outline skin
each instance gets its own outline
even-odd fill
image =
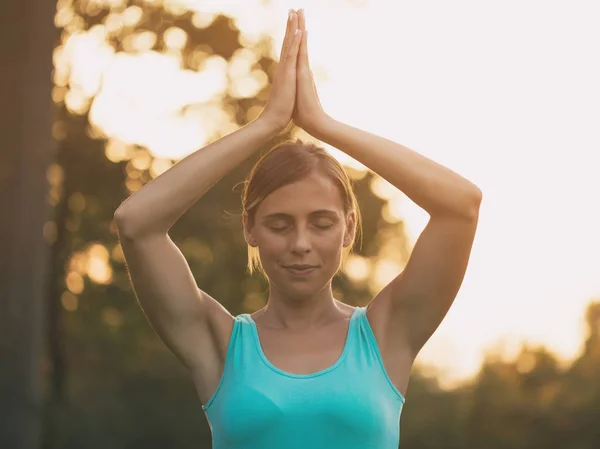
[[[267,197],[259,206],[256,213],[254,229],[247,229],[247,220],[244,216],[245,237],[249,245],[258,247],[262,265],[269,280],[269,298],[266,306],[252,315],[257,324],[276,329],[304,330],[309,331],[332,323],[347,321],[354,308],[340,302],[333,297],[331,282],[340,264],[343,249],[352,243],[355,215],[351,213],[345,217],[342,199],[338,190],[331,180],[318,173],[313,173],[310,177],[279,189]],[[295,124],[314,136],[316,131],[328,118],[319,101],[308,57],[306,25],[304,10],[294,11],[288,23],[282,50],[282,59],[291,51],[296,51],[294,63],[289,65],[294,75],[284,72],[280,91],[274,89],[273,110],[277,107],[286,124],[292,118]],[[295,277],[281,265],[295,264],[320,265],[313,273],[303,278]],[[286,220],[265,221],[263,217],[273,213],[286,213],[292,216]],[[310,216],[311,212],[322,209],[335,210],[336,217]],[[294,93],[292,108],[283,93]],[[289,226],[284,232],[276,232],[268,226],[275,227]],[[316,226],[332,224],[330,229],[320,229]],[[295,37],[296,30],[302,30],[301,36]],[[277,115],[270,115],[273,121]]]
[[[336,300],[333,295],[331,282],[340,264],[343,248],[350,245],[354,236],[354,212],[345,216],[342,199],[336,185],[324,175],[315,172],[303,180],[280,188],[270,194],[257,208],[253,229],[247,229],[247,217],[244,216],[245,237],[249,245],[258,247],[262,264],[269,281],[269,298],[266,306],[253,315],[256,321],[269,327],[296,330],[310,330],[347,318],[353,309]],[[296,277],[283,266],[293,264],[319,265],[317,269],[305,277]],[[312,215],[310,213],[322,209],[334,211],[331,215]],[[291,216],[280,218],[267,218],[272,213],[284,213]]]
[[[337,121],[324,112],[319,101],[309,64],[306,31],[296,34],[296,30],[305,30],[305,19],[302,11],[289,21],[283,53],[289,55],[288,50],[297,52],[297,58],[287,56],[273,88],[274,95],[267,105],[265,119],[272,123],[287,124],[290,120],[318,139],[344,152],[376,173],[402,192],[429,214],[430,220],[416,242],[406,267],[381,290],[367,306],[367,315],[381,351],[386,370],[400,391],[405,393],[412,364],[420,350],[440,324],[453,302],[464,278],[478,221],[482,193],[474,184],[451,170],[403,145]],[[347,319],[349,311],[332,297],[330,282],[337,266],[344,240],[341,230],[332,231],[330,238],[325,239],[309,226],[308,212],[321,208],[327,192],[323,182],[314,187],[308,182],[272,195],[277,199],[267,206],[273,210],[292,208],[293,224],[292,231],[283,237],[270,235],[258,221],[255,230],[247,230],[247,242],[257,246],[270,281],[270,295],[268,305],[254,316],[263,322],[281,329],[314,330],[301,334],[309,340],[321,324]],[[314,263],[322,263],[321,272],[305,279],[290,278],[281,267],[281,263]],[[332,326],[329,335],[341,333],[340,326]],[[289,344],[282,358],[292,352]],[[331,193],[330,201],[341,201]]]
[[[265,109],[253,123],[209,145],[162,175],[120,206],[114,217],[137,295],[156,330],[193,373],[204,403],[219,385],[235,319],[220,303],[198,288],[181,253],[169,239],[167,232],[184,210],[188,208],[228,171],[262,147],[267,139],[277,136],[292,120],[311,135],[357,160],[400,190],[430,215],[430,220],[416,242],[406,267],[368,304],[366,314],[380,349],[385,367],[395,385],[404,395],[413,361],[419,351],[441,322],[458,292],[466,269],[477,224],[482,194],[478,188],[456,173],[398,143],[342,123],[325,114],[320,106],[308,61],[306,33],[294,34],[306,24],[302,13],[289,21],[282,55]],[[256,224],[250,229],[244,224],[247,242],[258,248],[270,282],[269,303],[252,317],[261,323],[261,340],[268,359],[289,372],[314,372],[330,365],[339,355],[348,318],[354,308],[334,299],[331,290],[331,280],[338,266],[343,248],[350,244],[354,218],[344,217],[347,221],[321,233],[309,219],[311,211],[323,208],[335,209],[337,217],[343,217],[341,197],[325,180],[312,176],[271,194],[259,208]],[[288,231],[277,234],[260,220],[273,211],[290,213]],[[304,279],[290,277],[280,265],[289,263],[319,263],[319,270]],[[153,203],[167,195],[161,217],[147,217]]]

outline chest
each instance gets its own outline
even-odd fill
[[[223,449],[244,448],[329,449],[336,447],[347,449],[384,448],[398,448],[399,420],[403,403],[391,393],[384,382],[372,382],[375,378],[368,376],[366,378],[351,370],[333,370],[329,374],[300,379],[282,375],[264,368],[258,372],[247,371],[245,375],[224,384],[216,406],[207,412],[213,434],[222,444]]]
[[[347,339],[347,322],[345,326],[334,325],[324,329],[303,333],[293,333],[264,328],[258,329],[258,333],[261,351],[269,363],[280,370],[293,374],[310,374],[324,370],[334,365],[341,357],[345,348]]]

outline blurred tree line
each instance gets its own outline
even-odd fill
[[[51,250],[45,299],[45,354],[42,361],[43,397],[42,441],[44,449],[83,448],[176,448],[210,447],[210,432],[188,372],[160,341],[148,323],[132,292],[112,215],[122,201],[177,161],[156,157],[143,144],[119,144],[90,121],[90,110],[97,91],[83,95],[69,66],[55,69],[52,95],[55,105],[52,133],[57,145],[56,159],[47,172],[52,216],[42,230]],[[477,378],[467,385],[448,392],[435,381],[416,370],[412,378],[402,419],[401,447],[417,448],[600,448],[600,427],[595,425],[600,415],[600,304],[592,304],[587,312],[588,333],[584,353],[567,369],[561,369],[555,357],[543,348],[525,348],[515,361],[487,359]],[[220,13],[208,20],[182,6],[181,2],[154,0],[59,0],[56,22],[61,34],[55,53],[55,66],[71,35],[101,28],[114,51],[136,54],[132,39],[149,33],[155,37],[151,49],[162,53],[173,51],[165,43],[165,35],[176,27],[188,36],[180,49],[181,69],[199,71],[207,58],[215,55],[229,61],[248,45],[232,18]],[[258,158],[274,144],[291,136],[284,133],[217,183],[169,232],[186,257],[199,286],[217,299],[234,315],[259,309],[267,299],[266,281],[246,273],[247,258],[240,217],[240,184]],[[401,222],[385,219],[386,201],[372,192],[376,175],[349,170],[363,215],[363,240],[356,253],[373,263],[390,251],[386,245],[393,239],[399,265],[405,262],[409,252]],[[271,57],[272,41],[266,38],[251,49],[261,55],[251,69],[262,71],[269,82],[252,97],[237,96],[234,89],[226,89],[220,100],[222,108],[230,118],[208,130],[210,142],[232,132],[231,123],[242,127],[264,107],[276,62]],[[351,305],[366,305],[375,293],[373,284],[341,276],[334,278],[335,297]],[[67,101],[73,91],[83,96],[80,102]]]
[[[524,344],[515,360],[505,360],[490,353],[476,377],[463,387],[450,391],[441,390],[434,379],[428,379],[417,373],[411,378],[401,426],[401,447],[424,449],[442,448],[446,449],[463,448],[510,449],[564,448],[591,449],[600,447],[600,318],[600,299],[589,305],[586,312],[586,337],[583,350],[570,366],[564,368],[556,357],[544,347],[529,347]]]

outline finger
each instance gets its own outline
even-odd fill
[[[302,37],[298,53],[298,66],[300,70],[304,72],[309,73],[310,68],[309,67],[308,53],[307,44],[307,34],[308,34],[307,30],[302,30]]]
[[[290,71],[290,73],[295,73],[297,65],[298,55],[300,45],[302,38],[303,32],[297,28],[294,38],[293,42],[291,44],[290,50],[286,56],[287,60],[286,59],[286,64]]]
[[[286,30],[286,33],[284,37],[282,48],[280,56],[280,61],[284,59],[287,51],[290,45],[290,42],[293,41],[293,37],[295,30],[297,27],[297,15],[296,10],[290,9],[288,14],[288,18]]]
[[[291,15],[293,10],[291,8],[288,12],[288,18],[286,26],[286,30],[282,44],[280,54],[280,61],[282,61],[284,57],[288,39],[289,39],[290,30],[291,26]]]
[[[305,30],[305,25],[306,27],[305,20],[305,12],[303,8],[298,11],[298,16],[299,20],[298,24],[298,28],[302,30]]]
[[[298,52],[298,58],[297,65],[299,69],[303,69],[307,64],[307,60],[305,55],[303,54],[307,52],[306,45],[306,27],[305,12],[302,7],[298,12],[298,27],[302,32],[302,37],[299,48]]]

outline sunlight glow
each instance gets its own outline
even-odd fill
[[[131,27],[136,25],[140,20],[143,16],[143,9],[138,6],[129,6],[129,7],[123,11],[122,16],[123,22],[126,26]]]
[[[81,275],[74,271],[70,271],[67,275],[65,280],[65,284],[69,291],[75,294],[82,294],[84,287],[84,283],[83,279]]]
[[[61,303],[64,309],[70,312],[75,312],[78,308],[79,300],[77,296],[68,291],[66,291],[62,293],[61,298]]]
[[[116,261],[121,263],[125,263],[125,259],[122,247],[119,243],[114,246],[112,251],[111,252],[111,257]]]
[[[90,113],[90,120],[93,126],[101,128],[108,136],[117,138],[125,143],[136,144],[149,148],[156,157],[181,158],[203,145],[206,139],[204,129],[211,129],[210,126],[229,119],[222,109],[210,104],[211,99],[219,95],[227,86],[222,58],[213,57],[206,61],[205,70],[199,73],[179,70],[179,59],[154,52],[148,52],[138,55],[116,55],[104,75],[104,86],[94,101]],[[189,107],[182,114],[182,107],[195,103],[198,107]]]
[[[185,31],[180,28],[176,27],[171,27],[165,31],[163,38],[165,42],[167,48],[176,50],[180,50],[184,48],[186,44],[188,36]]]
[[[386,200],[390,200],[394,198],[399,196],[399,190],[391,184],[385,179],[380,176],[375,176],[372,180],[370,186],[373,193],[379,197]]]
[[[373,288],[370,289],[373,291],[379,291],[383,288],[401,272],[402,267],[399,263],[394,260],[381,258],[375,262],[375,267],[374,274],[372,281]]]
[[[112,280],[112,268],[108,262],[109,258],[109,252],[103,245],[97,244],[93,244],[88,248],[87,255],[88,258],[87,263],[87,275],[92,281],[98,284],[109,284]]]
[[[209,26],[220,11],[226,13],[241,30],[240,43],[250,46],[266,35],[274,40],[272,57],[278,58],[288,7],[307,9],[310,61],[323,107],[333,118],[398,142],[454,170],[481,187],[484,196],[476,239],[464,283],[447,317],[419,355],[418,365],[441,374],[443,386],[475,374],[486,352],[497,347],[499,354],[518,356],[521,342],[544,343],[566,362],[581,351],[583,309],[600,290],[600,217],[596,207],[600,190],[598,124],[600,120],[600,65],[597,54],[599,3],[589,1],[577,3],[577,7],[539,1],[491,3],[468,1],[406,4],[373,0],[352,6],[314,0],[270,2],[209,2],[186,0],[145,0],[145,5],[164,5],[172,13],[194,12],[193,23],[199,28]],[[169,55],[151,51],[159,37],[148,31],[133,35],[123,44],[138,54],[117,54],[105,41],[107,35],[139,22],[139,11],[122,0],[90,0],[89,9],[107,5],[115,8],[104,23],[83,34],[83,20],[75,15],[69,0],[59,0],[55,23],[66,28],[52,58],[55,65],[53,99],[75,114],[89,113],[93,134],[107,137],[106,156],[114,163],[132,158],[126,187],[133,192],[142,186],[140,171],[149,168],[154,177],[206,143],[209,135],[238,129],[232,118],[235,111],[222,107],[221,100],[227,93],[237,98],[251,97],[266,85],[266,77],[250,69],[258,55],[249,49],[238,51],[231,62],[210,54],[208,46],[197,46],[187,61],[197,71],[183,70],[179,49],[187,42],[184,30],[174,29],[165,34],[166,43],[177,51]],[[389,201],[383,218],[407,232],[409,244],[403,244],[391,235],[381,235],[382,259],[373,262],[349,257],[347,273],[357,280],[364,279],[375,292],[396,276],[406,263],[408,252],[429,219],[428,214],[383,179],[376,177],[372,184],[373,193]],[[78,308],[75,294],[83,288],[83,275],[99,283],[108,282],[108,252],[91,255],[76,253],[71,257],[62,306],[69,311]],[[364,165],[326,143],[320,143],[345,166],[351,179],[361,179],[367,173]],[[243,301],[249,311],[261,305],[261,296],[252,291]],[[536,361],[523,354],[518,366],[526,372]],[[119,312],[108,310],[103,320],[117,326]],[[148,148],[152,157],[136,155],[136,145]],[[62,193],[52,186],[49,200],[55,203]],[[57,140],[65,134],[59,123],[52,130]],[[63,175],[55,168],[47,176],[55,180]],[[43,233],[52,239],[52,224]],[[122,257],[113,248],[113,258]]]
[[[157,37],[156,33],[148,30],[142,31],[137,31],[125,37],[123,44],[124,49],[129,52],[143,52],[151,50],[157,42]]]
[[[364,257],[353,254],[348,256],[345,262],[344,267],[344,271],[351,280],[355,282],[364,281],[367,279],[370,273],[370,268],[369,261]]]

